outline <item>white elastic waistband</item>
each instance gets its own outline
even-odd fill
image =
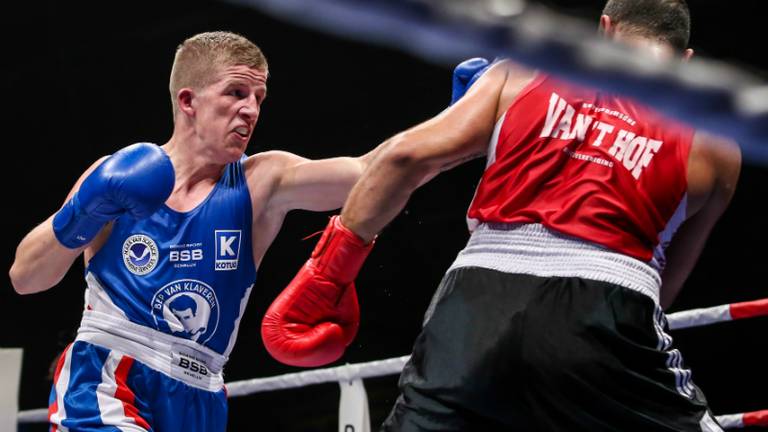
[[[632,257],[611,251],[599,245],[552,231],[540,224],[481,224],[473,232],[466,247],[461,251],[449,270],[462,267],[480,267],[510,273],[519,273],[545,277],[575,277],[606,282],[622,286],[649,296],[658,305],[661,282],[661,278],[658,272],[648,264]]]
[[[83,315],[76,340],[83,341],[121,352],[156,370],[196,388],[212,391],[219,391],[224,385],[222,370],[228,358],[218,353],[189,340],[176,337],[134,323],[127,320],[91,310],[85,310]]]

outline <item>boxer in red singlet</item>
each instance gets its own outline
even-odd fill
[[[347,339],[335,335],[333,326],[345,302],[326,299],[349,297],[350,284],[377,233],[400,212],[413,191],[427,179],[470,158],[487,154],[487,166],[467,215],[472,237],[448,270],[428,310],[424,327],[400,379],[401,395],[382,429],[386,431],[721,431],[665,329],[664,307],[673,300],[698,257],[709,232],[731,199],[740,170],[740,152],[734,143],[695,131],[629,99],[569,84],[506,61],[492,66],[456,104],[438,116],[390,139],[392,147],[373,163],[353,189],[340,218],[333,219],[313,256],[269,311],[264,327],[269,349],[277,357],[340,356]],[[683,0],[609,0],[599,23],[604,34],[660,56],[688,58],[689,12]],[[308,325],[309,353],[281,341],[300,324]]]

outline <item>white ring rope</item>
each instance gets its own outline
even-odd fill
[[[733,414],[722,415],[716,416],[716,419],[721,426],[726,429],[734,429],[748,427],[768,427],[768,410],[761,410],[752,412]],[[47,421],[48,410],[45,408],[31,410],[19,412],[17,419],[18,423],[41,423]]]
[[[705,308],[696,309],[678,312],[667,315],[668,324],[670,329],[681,329],[685,328],[703,326],[720,322],[750,318],[768,315],[768,298],[759,300],[728,304]]]
[[[17,416],[17,423],[43,423],[48,421],[48,408],[39,408],[36,409],[20,411]]]
[[[768,427],[768,410],[760,410],[762,411],[757,411],[738,414],[732,414],[728,415],[716,416],[718,422],[724,429],[732,429],[757,426],[762,427]]]
[[[308,385],[335,382],[348,382],[358,378],[368,378],[399,374],[410,356],[402,356],[382,360],[307,371],[280,375],[272,377],[251,379],[231,382],[226,385],[229,397],[238,397],[268,391],[303,387]],[[717,421],[726,429],[741,428],[751,426],[768,426],[768,410],[716,416]],[[48,412],[47,408],[19,411],[17,418],[18,423],[38,423],[47,421]]]
[[[265,391],[294,388],[314,384],[344,381],[351,381],[356,378],[367,378],[398,374],[410,356],[403,356],[388,359],[356,364],[349,364],[342,366],[281,375],[265,378],[259,378],[234,382],[226,384],[227,392],[230,397],[242,396]]]
[[[236,381],[226,384],[228,397],[238,397],[268,391],[304,387],[309,385],[334,382],[349,382],[353,380],[391,375],[400,373],[410,356],[403,356],[387,359],[286,374],[270,377]],[[743,302],[678,312],[666,316],[671,330],[708,325],[713,323],[768,315],[768,298],[753,301]],[[741,428],[751,426],[761,426],[768,427],[768,410],[716,416],[717,421],[726,429]],[[18,423],[34,423],[47,421],[48,410],[43,408],[18,412]]]
[[[355,364],[348,364],[341,366],[280,375],[264,378],[258,378],[231,382],[226,384],[228,397],[236,397],[269,391],[304,387],[309,385],[334,382],[348,382],[358,378],[368,378],[399,374],[410,356],[403,356],[387,359]],[[29,423],[46,422],[48,414],[47,407],[19,412],[17,417],[18,423]]]

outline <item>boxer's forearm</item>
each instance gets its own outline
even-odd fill
[[[10,278],[15,290],[20,294],[31,294],[49,289],[62,279],[74,261],[81,253],[83,248],[69,249],[60,244],[55,237],[51,225],[51,217],[35,228],[22,240],[17,249],[15,259],[9,272]]]
[[[390,139],[376,157],[352,190],[343,210],[341,218],[341,223],[367,241],[371,241],[404,207],[414,190],[441,172],[485,154],[497,117],[499,99],[507,77],[507,71],[502,65],[491,69],[474,85],[473,89],[452,106],[438,115]]]
[[[412,194],[418,187],[436,175],[440,171],[435,166],[427,161],[419,159],[407,151],[409,143],[398,143],[380,156],[370,167],[352,190],[342,212],[341,220],[343,224],[367,242],[371,241],[386,225],[394,219],[404,207]]]

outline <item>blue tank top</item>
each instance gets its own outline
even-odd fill
[[[95,284],[89,284],[89,297],[99,298],[96,308],[108,313],[122,315],[130,321],[164,333],[194,341],[220,354],[228,355],[234,344],[239,323],[256,276],[252,247],[252,209],[242,160],[226,166],[223,175],[205,200],[191,211],[180,213],[164,205],[147,219],[138,220],[126,214],[116,220],[107,242],[90,261],[86,271],[95,278]]]

